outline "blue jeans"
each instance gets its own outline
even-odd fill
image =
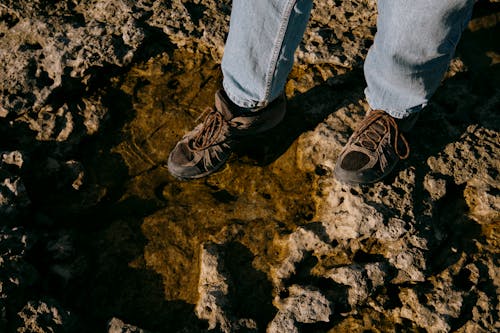
[[[372,109],[384,110],[395,118],[404,118],[413,112],[419,111],[424,107],[439,85],[452,57],[462,32],[471,16],[474,0],[378,0],[378,10],[377,31],[374,42],[368,53],[364,66],[364,70],[367,87],[365,91],[366,98]],[[287,77],[292,67],[294,54],[305,30],[312,6],[312,0],[233,0],[229,34],[227,39],[222,64],[223,78],[223,86],[228,96],[235,104],[245,108],[259,108],[265,106],[280,95],[284,89]]]

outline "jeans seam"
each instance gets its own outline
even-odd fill
[[[297,0],[292,0],[288,2],[288,7],[285,7],[282,23],[277,38],[276,46],[273,52],[266,79],[266,88],[264,96],[264,100],[268,101],[270,97],[272,83],[272,79],[276,70],[278,59],[283,46],[284,39],[292,11],[295,4]]]

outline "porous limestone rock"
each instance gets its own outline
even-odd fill
[[[232,327],[231,319],[227,314],[229,303],[228,299],[229,287],[225,278],[219,268],[224,266],[219,261],[222,259],[217,250],[216,244],[206,244],[202,250],[200,276],[199,292],[201,296],[197,304],[196,313],[199,318],[207,320],[209,324],[209,329],[213,329],[219,326],[221,331],[226,332],[232,332]]]
[[[0,15],[3,19],[0,28],[0,58],[2,63],[0,74],[3,79],[0,85],[0,103],[2,107],[2,116],[28,123],[35,132],[40,140],[51,140],[66,141],[72,132],[75,119],[80,123],[78,116],[78,98],[74,100],[75,95],[86,95],[85,90],[92,89],[88,85],[99,77],[101,68],[113,66],[123,66],[129,64],[144,38],[144,33],[132,15],[132,3],[125,1],[83,1],[73,4],[68,1],[60,1],[48,4],[43,1],[8,1],[3,2],[0,8]],[[83,100],[86,107],[85,124],[91,133],[96,131],[88,122],[91,118],[100,119],[104,116],[98,103],[94,106]]]
[[[376,18],[376,2],[357,0],[340,2],[332,0],[326,1],[315,1],[307,29],[296,56],[299,63],[314,64],[329,64],[349,68],[360,65],[360,61],[364,58],[373,37]],[[217,61],[221,60],[224,48],[224,44],[229,26],[229,18],[231,7],[231,1],[216,1],[212,0],[202,1],[174,0],[165,4],[159,1],[143,1],[139,2],[143,8],[152,11],[153,15],[147,22],[152,25],[161,28],[173,43],[192,52],[208,52]]]
[[[223,255],[224,248],[212,243],[208,243],[203,245],[201,256],[200,280],[198,285],[200,297],[196,305],[195,311],[198,318],[208,321],[208,329],[212,330],[216,328],[222,332],[226,333],[242,331],[247,332],[258,332],[257,323],[251,318],[238,318],[235,313],[233,307],[234,305],[235,295],[231,295],[231,291],[235,288],[233,284],[238,284],[239,282],[232,279],[230,274],[225,270],[224,253]]]
[[[300,332],[296,323],[302,323],[306,324],[311,323],[324,322],[328,321],[332,312],[330,303],[320,291],[310,287],[304,287],[295,285],[291,285],[288,289],[288,296],[284,299],[280,299],[277,303],[278,312],[269,325],[267,332],[273,333],[286,332],[296,333]]]
[[[22,152],[18,151],[11,151],[9,152],[4,152],[0,153],[1,158],[1,162],[2,164],[11,165],[17,166],[19,169],[22,168],[24,161]]]
[[[20,323],[17,329],[18,333],[55,333],[74,332],[73,321],[70,312],[66,311],[56,302],[52,300],[41,300],[39,301],[30,301],[24,306],[18,314]]]
[[[150,332],[137,327],[129,324],[124,323],[123,321],[117,318],[113,318],[109,321],[108,326],[108,333],[150,333]]]

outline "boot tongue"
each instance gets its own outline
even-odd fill
[[[215,107],[217,111],[221,113],[226,121],[228,121],[235,117],[234,116],[229,107],[230,103],[228,99],[222,90],[218,90],[215,95]]]

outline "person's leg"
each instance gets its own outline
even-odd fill
[[[265,106],[271,101],[275,99],[283,92],[287,77],[292,67],[294,53],[301,40],[307,24],[312,6],[312,0],[233,0],[229,34],[226,43],[222,62],[223,80],[223,86],[227,94],[232,101],[241,107],[252,108]]]
[[[366,96],[372,109],[385,111],[395,118],[404,118],[413,112],[419,111],[426,104],[439,85],[455,52],[455,48],[465,27],[471,15],[474,0],[413,0],[409,1],[393,0],[378,0],[378,8],[377,31],[374,43],[370,49],[364,65],[365,78],[367,83]]]
[[[378,181],[388,175],[399,160],[408,157],[409,151],[408,144],[401,132],[409,130],[414,123],[416,113],[424,107],[439,85],[452,57],[462,32],[470,18],[474,0],[378,0],[378,10],[377,31],[374,42],[368,53],[364,68],[367,85],[365,92],[369,104],[372,110],[353,134],[340,154],[335,167],[335,175],[338,180],[351,183],[370,183]]]
[[[274,126],[282,120],[286,110],[285,105],[284,88],[287,77],[293,65],[293,56],[305,30],[313,0],[233,0],[229,35],[226,44],[222,63],[223,79],[223,89],[216,93],[214,107],[209,111],[203,123],[197,126],[180,140],[169,155],[168,168],[171,174],[182,179],[192,179],[206,176],[218,170],[227,160],[241,137],[261,132]]]

